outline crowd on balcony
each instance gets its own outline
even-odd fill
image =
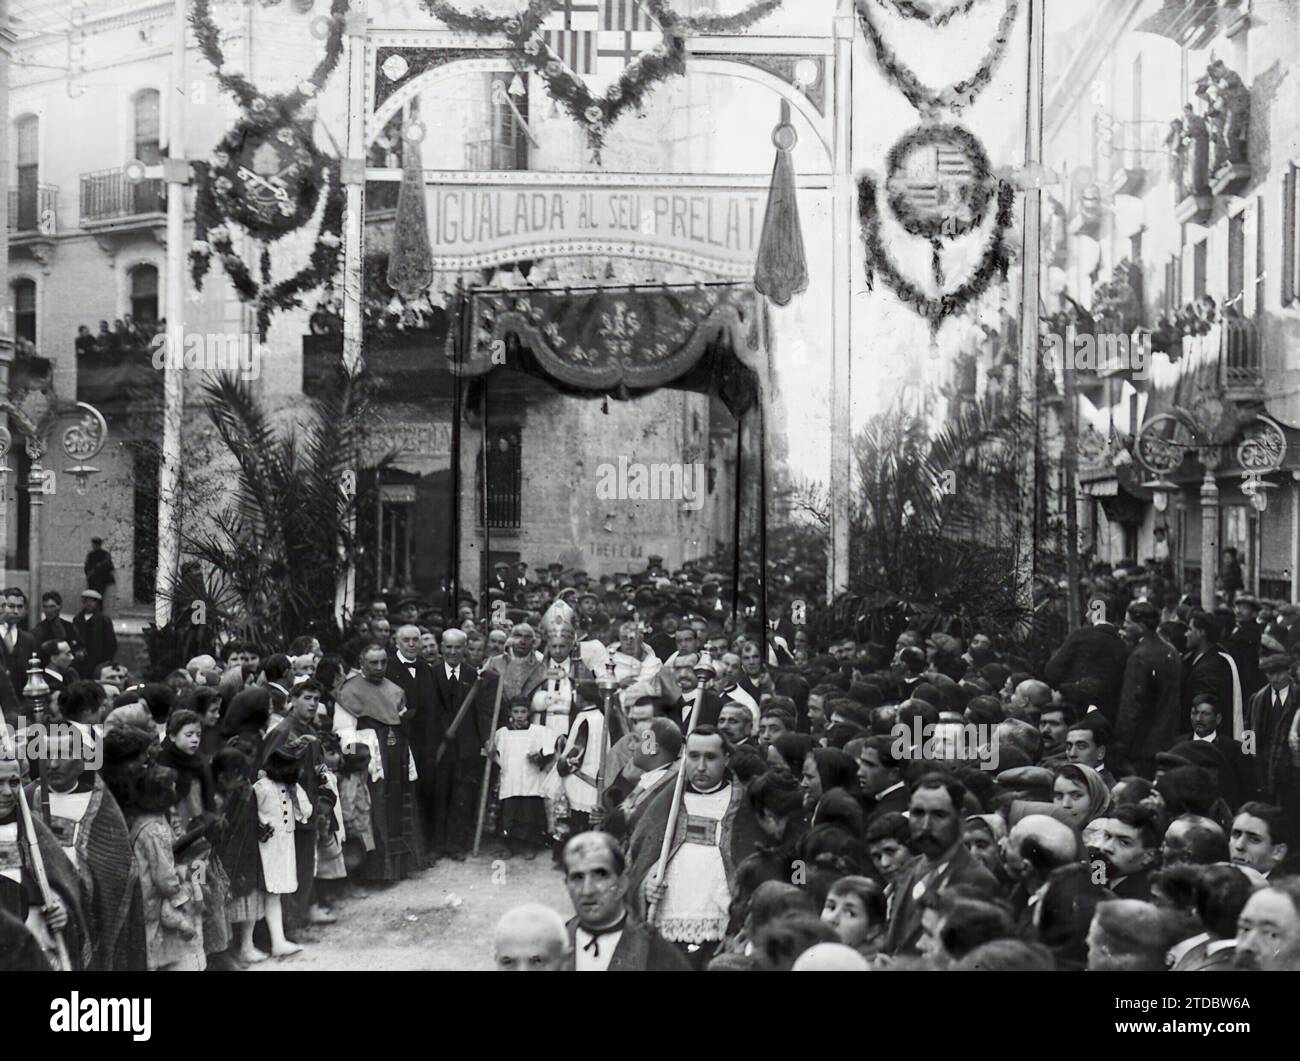
[[[92,333],[90,326],[83,324],[78,326],[75,348],[78,356],[104,356],[139,350],[148,347],[156,335],[164,331],[166,327],[166,320],[138,320],[127,314],[122,317],[115,319],[111,327],[107,320],[99,320],[97,331]]]

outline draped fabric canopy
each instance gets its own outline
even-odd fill
[[[503,342],[511,364],[545,375],[567,389],[620,396],[667,386],[716,391],[734,414],[741,415],[758,400],[758,370],[761,366],[760,299],[750,286],[721,284],[715,285],[625,287],[585,291],[545,290],[475,291],[471,296],[472,346],[470,361],[489,361],[495,343]]]

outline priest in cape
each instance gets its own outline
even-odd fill
[[[371,746],[371,794],[376,848],[368,854],[360,876],[369,881],[396,882],[420,869],[419,830],[415,792],[416,772],[408,734],[411,713],[407,709],[405,695],[399,686],[385,677],[387,654],[380,644],[371,644],[361,651],[361,674],[348,678],[336,692],[334,730]]]
[[[743,786],[729,772],[727,761],[730,749],[724,736],[712,725],[699,725],[686,739],[684,766],[685,780],[668,854],[666,873],[659,868],[662,848],[678,787],[666,785],[650,802],[632,834],[628,847],[630,900],[638,917],[654,926],[664,939],[678,947],[693,967],[702,970],[726,932],[732,895],[736,888],[736,868],[763,837]],[[653,921],[648,909],[656,905]]]

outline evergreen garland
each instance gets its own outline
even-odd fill
[[[731,15],[702,15],[686,18],[673,11],[666,0],[640,0],[648,14],[659,24],[664,39],[629,63],[615,83],[601,97],[594,94],[584,80],[572,72],[542,39],[542,23],[557,8],[556,0],[531,0],[526,9],[515,15],[495,15],[478,7],[466,13],[447,0],[422,0],[430,13],[454,31],[504,35],[509,39],[516,68],[540,75],[552,100],[563,106],[584,130],[597,159],[610,127],[630,108],[639,108],[652,88],[666,78],[685,74],[685,39],[689,33],[726,34],[741,32],[782,6],[784,0],[755,0],[744,10]]]
[[[922,290],[896,268],[881,240],[876,183],[872,178],[863,176],[859,181],[859,213],[862,235],[867,251],[867,280],[869,289],[873,287],[876,271],[895,294],[929,322],[932,335],[936,335],[944,320],[950,315],[958,313],[989,289],[995,278],[1006,279],[1010,256],[1003,239],[1006,230],[1011,225],[1015,191],[1007,181],[999,185],[998,206],[990,242],[977,268],[958,288],[935,297]]]
[[[971,104],[990,82],[992,74],[1004,56],[1010,40],[1010,31],[1018,12],[1019,0],[1007,0],[1007,6],[999,22],[994,39],[979,66],[971,76],[938,91],[924,84],[913,71],[899,60],[884,39],[869,12],[867,0],[857,0],[859,20],[884,72],[915,108],[925,114],[941,109],[949,109],[958,114],[964,106]]]

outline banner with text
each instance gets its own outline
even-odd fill
[[[752,277],[768,194],[765,188],[708,187],[632,188],[624,186],[454,185],[430,185],[428,197],[433,263],[437,269],[481,268],[522,259],[562,255],[603,255],[659,261],[736,277]]]

